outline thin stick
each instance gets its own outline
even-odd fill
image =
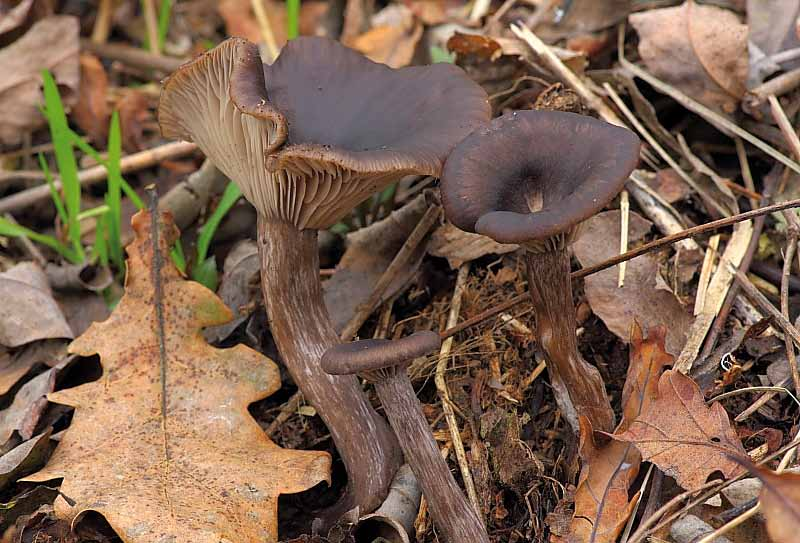
[[[141,0],[149,47],[150,51],[155,55],[160,55],[160,46],[158,36],[158,23],[156,10],[153,0]]]
[[[718,250],[720,239],[720,234],[715,234],[709,240],[708,247],[705,254],[701,269],[695,301],[694,311],[694,315],[697,316],[703,311],[707,289],[710,280],[715,258]]]
[[[735,137],[734,139],[737,157],[739,161],[743,180],[747,189],[754,193],[755,193],[755,186],[746,152],[741,138]],[[750,197],[750,203],[752,208],[757,208],[759,204],[759,199]]]
[[[759,409],[775,396],[779,393],[775,391],[765,393],[761,396],[751,405],[734,418],[734,422],[741,422],[750,417],[753,413]],[[771,388],[784,390],[788,393],[789,392],[787,388],[790,384],[791,378],[787,377],[776,386]]]
[[[796,158],[800,159],[800,139],[797,135],[779,101],[774,95],[770,95],[768,98],[772,115],[779,127],[786,141]]]
[[[47,260],[36,245],[26,236],[21,236],[14,239],[44,270],[47,264]],[[5,213],[5,219],[13,224],[18,225],[18,223],[10,213]]]
[[[354,314],[341,332],[340,337],[343,341],[349,341],[353,338],[377,305],[379,306],[388,287],[406,265],[417,248],[425,238],[430,230],[439,218],[441,209],[437,204],[428,208],[390,264],[380,277],[368,299],[358,306]]]
[[[271,438],[284,422],[286,422],[298,409],[302,401],[303,396],[301,392],[298,390],[282,405],[280,411],[276,417],[268,426],[265,430],[265,433]]]
[[[674,87],[665,83],[620,55],[620,63],[623,69],[644,80],[658,91],[671,97],[687,109],[695,113],[726,134],[738,136],[797,173],[800,173],[800,165],[758,138],[754,136],[734,123],[691,98]]]
[[[189,59],[173,57],[163,55],[156,55],[142,49],[119,43],[96,43],[90,40],[81,39],[80,44],[82,49],[108,60],[117,61],[132,67],[169,73],[173,72]]]
[[[603,120],[619,126],[624,126],[624,124],[614,111],[586,85],[577,74],[568,68],[542,40],[526,27],[512,23],[509,28],[516,36],[526,42],[541,59],[545,66],[575,91],[588,106],[597,111]]]
[[[786,319],[789,320],[789,278],[791,274],[791,269],[795,254],[797,250],[798,239],[800,236],[800,225],[797,216],[792,212],[787,210],[783,212],[788,222],[787,239],[782,272],[780,295],[781,305],[781,312]],[[800,397],[800,378],[794,346],[788,336],[785,336],[785,346],[789,365],[795,389],[795,394]]]
[[[269,19],[263,5],[263,0],[251,0],[251,4],[261,35],[270,57],[269,62],[273,61],[278,55],[279,51]]]
[[[613,102],[618,107],[625,117],[647,142],[658,154],[681,178],[685,182],[694,190],[703,197],[703,202],[709,202],[723,216],[730,214],[722,207],[699,185],[694,180],[688,173],[684,171],[672,157],[650,133],[627,106],[610,84],[604,83],[604,88]]]
[[[619,253],[623,254],[628,250],[629,224],[630,207],[629,200],[629,193],[624,189],[621,193],[620,209],[621,213],[620,248]],[[624,284],[627,261],[619,263],[617,288],[622,288]]]
[[[197,147],[194,143],[184,142],[172,142],[160,146],[123,157],[120,162],[121,173],[127,173],[151,167],[162,161],[176,158],[190,154],[196,151]],[[13,212],[39,201],[50,198],[50,188],[46,185],[39,185],[16,193],[0,200],[0,213]],[[87,186],[105,180],[108,173],[105,166],[97,165],[79,172],[78,177],[81,186]],[[55,179],[54,184],[57,191],[61,188],[61,179]]]
[[[483,518],[473,480],[466,456],[458,425],[450,398],[445,378],[445,374],[453,343],[453,337],[448,337],[443,343],[441,347],[435,374],[435,382],[441,401],[443,410],[451,436],[454,449],[458,462],[467,494],[479,518]],[[461,307],[462,300],[470,270],[470,264],[466,263],[459,268],[450,310],[448,317],[447,326],[452,327],[457,323]]]
[[[91,40],[96,43],[105,43],[110,32],[112,12],[112,0],[100,0],[95,19]]]
[[[800,333],[784,315],[779,311],[773,305],[752,283],[745,274],[729,265],[734,273],[736,280],[746,295],[757,307],[770,316],[781,329],[786,336],[791,338],[796,345],[800,346]]]
[[[653,241],[620,255],[615,256],[595,265],[574,272],[570,275],[573,280],[585,277],[647,253],[657,250],[681,240],[696,236],[764,215],[769,214],[791,208],[800,207],[800,198],[767,206],[693,227],[674,234]],[[480,323],[521,303],[529,300],[529,294],[525,293],[510,299],[455,326],[448,328],[440,333],[441,338],[447,338],[465,329]]]

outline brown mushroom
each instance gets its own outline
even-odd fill
[[[520,244],[525,250],[530,291],[536,316],[536,335],[548,361],[548,368],[556,385],[563,383],[578,414],[589,418],[596,430],[613,431],[614,416],[599,372],[582,358],[577,349],[575,316],[570,279],[570,245],[577,235],[582,222],[604,207],[619,193],[638,160],[640,141],[631,131],[585,116],[570,113],[545,111],[519,111],[502,116],[474,132],[456,147],[447,160],[441,180],[443,204],[447,218],[460,229],[486,235],[499,242]]]
[[[256,46],[242,39],[231,39],[179,69],[165,82],[159,106],[159,120],[164,136],[193,140],[224,174],[237,183],[258,212],[263,294],[274,339],[294,381],[327,425],[348,472],[348,492],[328,518],[358,505],[364,514],[381,504],[400,460],[394,435],[369,404],[355,376],[329,376],[318,365],[323,352],[339,342],[322,300],[318,269],[317,230],[330,227],[372,193],[408,174],[438,175],[448,151],[490,114],[486,94],[458,68],[447,64],[394,70],[372,61],[332,40],[303,36],[288,43],[272,66],[262,65]]]
[[[488,543],[489,539],[484,525],[454,479],[434,439],[406,371],[407,367],[413,359],[427,354],[439,348],[441,344],[440,336],[433,332],[419,332],[399,340],[366,340],[338,345],[327,350],[321,363],[324,370],[335,375],[356,374],[373,383],[392,427],[398,438],[407,462],[416,476],[435,524],[445,541],[452,543],[472,542],[477,543]]]

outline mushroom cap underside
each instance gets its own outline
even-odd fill
[[[323,38],[301,37],[288,43],[272,66],[262,65],[255,45],[235,37],[182,67],[165,82],[159,106],[159,121],[165,136],[194,140],[207,156],[240,187],[247,198],[266,216],[285,219],[301,227],[323,228],[333,224],[357,204],[406,174],[439,175],[444,159],[455,144],[490,117],[486,93],[457,67],[443,64],[395,69],[371,61],[337,42]]]
[[[517,111],[498,117],[466,138],[452,151],[445,164],[441,182],[442,198],[447,218],[462,230],[484,234],[502,243],[525,243],[545,239],[567,232],[604,207],[618,194],[638,162],[640,140],[632,131],[589,117],[565,112],[543,111]]]
[[[397,340],[371,339],[340,344],[330,348],[326,351],[321,360],[321,366],[327,373],[335,375],[358,374],[365,374],[379,370],[399,366],[404,366],[414,359],[428,354],[440,348],[441,344],[441,338],[437,333],[429,331],[422,331]]]

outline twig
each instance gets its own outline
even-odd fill
[[[628,250],[629,224],[630,207],[629,200],[629,193],[624,189],[621,193],[620,209],[621,217],[620,244],[619,254],[623,254]],[[619,264],[618,273],[618,280],[617,284],[618,288],[622,288],[624,284],[627,262],[623,262]]]
[[[795,254],[797,250],[798,239],[800,236],[800,225],[797,216],[792,212],[785,210],[783,213],[788,223],[786,247],[784,257],[780,291],[781,307],[781,312],[786,319],[789,320],[789,278],[791,274],[791,269]],[[788,336],[784,337],[788,363],[795,389],[795,394],[800,397],[800,375],[798,371],[797,361],[794,346]]]
[[[642,211],[658,228],[663,234],[670,235],[684,230],[686,226],[681,222],[682,218],[679,213],[643,180],[641,170],[634,170],[625,186]],[[700,252],[701,248],[693,239],[687,239],[676,243],[678,249],[691,253]]]
[[[160,56],[160,46],[158,36],[158,23],[156,9],[153,0],[141,0],[149,47],[150,51],[155,55]]]
[[[800,198],[775,204],[735,215],[690,228],[669,236],[658,239],[589,267],[574,272],[570,275],[573,280],[588,276],[650,252],[657,250],[681,240],[696,236],[764,215],[791,208],[800,207]],[[521,294],[454,326],[440,332],[441,338],[447,338],[465,329],[480,323],[525,301],[529,300],[529,294]]]
[[[800,333],[784,315],[774,307],[774,306],[750,281],[745,274],[734,268],[735,276],[737,282],[750,300],[755,305],[766,314],[772,317],[773,321],[780,327],[784,334],[792,339],[796,345],[800,346]]]
[[[627,106],[610,84],[604,83],[604,88],[613,102],[618,107],[625,117],[647,142],[658,154],[681,178],[685,182],[694,190],[703,197],[703,201],[708,203],[713,206],[721,215],[726,216],[730,213],[726,210],[699,185],[694,180],[688,173],[684,171],[672,157],[650,133]]]
[[[791,377],[787,377],[775,386],[774,391],[766,392],[761,396],[751,405],[734,418],[734,422],[741,422],[747,419],[755,412],[763,406],[776,395],[778,394],[777,390],[782,389],[788,391],[787,387],[788,387],[791,381]]]
[[[82,39],[80,43],[82,49],[106,59],[119,62],[134,67],[148,70],[150,69],[165,73],[170,73],[174,71],[189,59],[172,57],[164,55],[156,55],[138,48],[123,44],[115,43],[95,43],[90,40]]]
[[[715,234],[709,240],[708,246],[703,261],[696,294],[694,310],[694,315],[696,316],[703,312],[706,294],[718,249],[720,240],[720,234]]]
[[[546,67],[573,89],[588,106],[598,112],[602,119],[613,124],[624,126],[617,114],[583,82],[580,77],[567,67],[546,44],[527,27],[511,23],[510,28],[516,36],[527,43],[535,53],[539,56]]]
[[[26,236],[19,236],[21,237],[14,238],[18,244],[20,244],[25,251],[27,253],[44,269],[48,263],[47,260],[36,245]],[[14,217],[9,213],[5,213],[5,219],[14,224],[18,224]]]
[[[755,193],[755,186],[746,152],[741,138],[735,137],[734,139],[737,157],[740,164],[740,168],[743,180],[747,189]],[[750,198],[750,203],[752,208],[755,208],[759,206],[759,198]]]
[[[800,173],[800,165],[758,138],[754,136],[731,121],[708,108],[672,86],[662,81],[643,69],[627,60],[620,51],[619,61],[624,70],[645,81],[658,91],[671,97],[687,109],[695,113],[724,133],[737,136],[748,142],[795,172]]]
[[[781,96],[794,89],[800,84],[800,67],[780,75],[764,83],[748,92],[745,98],[749,107],[756,109],[767,100],[769,95]]]
[[[790,148],[794,154],[796,158],[800,159],[800,139],[797,135],[779,101],[774,95],[770,95],[768,98],[772,115],[779,127],[781,132]]]
[[[450,398],[445,378],[445,373],[450,356],[453,342],[453,338],[449,337],[443,343],[441,347],[435,374],[435,382],[441,401],[443,410],[451,436],[454,450],[456,455],[467,494],[477,513],[479,518],[483,518],[473,480],[460,434],[458,425]],[[452,327],[457,323],[461,307],[462,300],[470,270],[470,264],[466,263],[459,268],[447,323],[447,327]]]
[[[358,306],[354,314],[341,332],[340,337],[343,341],[349,341],[353,338],[374,309],[381,301],[388,287],[401,271],[440,216],[441,208],[437,205],[429,207],[392,261],[380,277],[368,299]]]
[[[104,43],[107,41],[111,26],[111,20],[113,4],[112,0],[100,0],[96,15],[93,29],[91,39],[95,43]]]
[[[268,426],[265,430],[265,433],[271,438],[284,422],[286,422],[298,409],[302,401],[303,397],[302,393],[298,390],[281,406],[280,411],[273,421]]]
[[[151,167],[162,161],[176,158],[190,154],[196,151],[197,147],[194,143],[184,142],[173,142],[123,157],[119,163],[122,174]],[[41,200],[47,200],[50,196],[50,188],[45,184],[15,193],[0,200],[0,213],[12,212],[25,207]],[[79,172],[78,177],[81,186],[87,186],[105,180],[107,176],[106,166],[98,165]],[[61,188],[61,180],[57,178],[54,182],[56,190]]]
[[[262,0],[251,0],[251,4],[261,35],[270,57],[269,62],[277,58],[279,51],[267,14],[264,8]]]

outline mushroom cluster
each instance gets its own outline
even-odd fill
[[[458,145],[448,157],[441,180],[442,198],[447,218],[460,229],[488,236],[498,242],[519,244],[524,250],[527,263],[529,289],[535,313],[537,341],[545,353],[552,383],[566,391],[577,414],[587,417],[596,430],[613,431],[614,415],[598,370],[583,359],[577,348],[576,321],[570,278],[570,245],[578,234],[582,222],[603,208],[619,193],[638,161],[640,146],[639,138],[631,131],[590,117],[571,113],[548,111],[519,111],[500,116],[474,132]]]
[[[320,366],[321,356],[339,342],[321,297],[316,230],[330,227],[370,195],[408,174],[438,176],[450,150],[490,116],[487,94],[459,68],[449,64],[391,69],[326,38],[301,37],[288,43],[272,66],[261,63],[256,46],[242,39],[230,39],[181,68],[164,82],[157,116],[164,136],[194,141],[212,162],[238,185],[259,214],[258,239],[262,263],[262,289],[273,338],[294,381],[327,425],[348,472],[348,491],[328,514],[329,520],[357,505],[363,514],[379,506],[401,461],[397,440],[385,422],[370,405],[355,375],[329,375]]]

